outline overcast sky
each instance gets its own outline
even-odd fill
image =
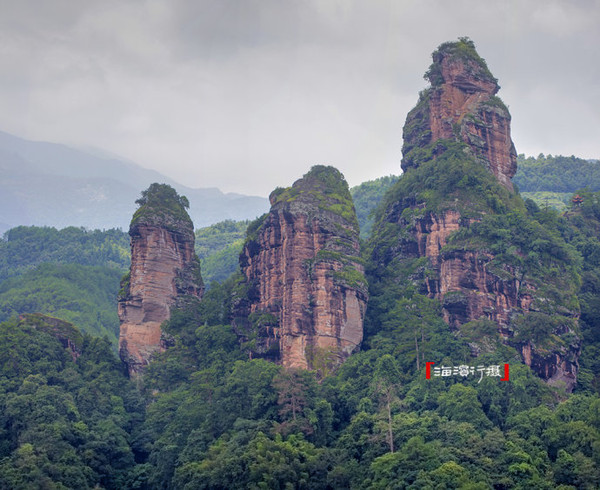
[[[518,152],[534,156],[541,152],[600,159],[600,0],[386,0],[213,0],[89,0],[0,0],[0,129],[26,138],[101,148],[157,170],[190,187],[213,187],[249,194],[266,195],[276,186],[288,186],[315,164],[331,164],[342,171],[351,185],[400,171],[402,128],[407,112],[415,105],[419,91],[427,86],[422,77],[431,61],[431,53],[442,42],[469,35],[502,87],[499,94],[512,113],[512,136]]]

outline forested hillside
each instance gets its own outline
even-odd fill
[[[537,158],[519,155],[517,172],[513,181],[518,185],[521,192],[551,191],[561,193],[572,193],[579,189],[587,187],[593,191],[600,190],[600,160],[585,160],[574,156],[566,157],[540,154]]]
[[[116,349],[119,329],[115,300],[119,289],[119,280],[129,266],[130,260],[129,236],[119,230],[89,231],[82,228],[70,227],[59,230],[49,227],[29,227],[21,226],[7,231],[0,243],[0,321],[25,313],[45,313],[74,323],[84,332],[97,336],[106,336]]]
[[[129,237],[126,233],[116,229],[104,231],[97,230],[89,231],[82,228],[68,227],[60,230],[50,227],[19,226],[6,232],[0,242],[0,281],[12,276],[18,275],[43,263],[77,264],[88,266],[102,266],[125,271],[129,267],[130,259]]]
[[[597,355],[595,270],[599,265],[597,239],[599,230],[598,195],[586,194],[583,206],[574,208],[563,218],[551,210],[529,208],[541,223],[552,223],[583,254],[582,315],[585,323],[579,388],[569,397],[549,387],[514,359],[514,351],[500,349],[478,358],[477,363],[487,366],[510,361],[510,382],[487,376],[425,378],[423,365],[417,370],[414,330],[425,337],[417,343],[424,359],[444,363],[469,362],[470,348],[449,331],[439,316],[440,303],[423,297],[418,304],[418,319],[400,302],[379,328],[368,331],[362,352],[354,355],[334,373],[323,371],[287,371],[265,360],[250,359],[230,323],[232,300],[240,295],[237,275],[207,291],[198,309],[175,311],[166,329],[176,343],[148,367],[140,396],[124,377],[122,366],[106,343],[83,336],[77,361],[49,329],[11,319],[0,326],[0,362],[3,377],[0,488],[117,488],[220,488],[281,487],[293,480],[296,488],[386,488],[393,485],[433,488],[554,488],[576,482],[575,488],[595,488],[599,483],[600,408]],[[374,307],[386,297],[373,290]]]
[[[238,253],[246,237],[247,222],[226,222],[196,230],[196,249],[202,260],[202,275],[215,281],[200,303],[191,303],[173,311],[163,329],[172,346],[157,356],[137,383],[130,383],[114,349],[118,331],[115,301],[119,279],[129,264],[129,239],[123,232],[21,227],[10,231],[0,245],[3,280],[0,284],[0,455],[0,489],[57,488],[89,489],[270,488],[349,488],[591,489],[600,486],[600,286],[600,192],[584,191],[581,205],[570,204],[565,215],[529,200],[517,211],[502,217],[491,215],[468,231],[457,234],[447,250],[452,253],[476,242],[524,267],[542,267],[538,275],[553,270],[556,281],[564,275],[557,257],[564,251],[570,272],[580,278],[577,290],[551,293],[575,295],[581,311],[581,352],[577,385],[573,394],[546,384],[523,363],[516,349],[493,339],[495,325],[483,322],[465,324],[456,335],[442,318],[443,304],[416,291],[416,278],[432,273],[421,258],[404,271],[408,282],[372,281],[378,265],[365,253],[371,283],[368,318],[361,350],[336,369],[326,358],[311,370],[287,370],[269,361],[253,358],[252,341],[241,341],[233,313],[248,293],[238,269]],[[352,189],[361,225],[369,227],[371,206],[393,203],[399,194],[423,191],[414,176],[406,180],[387,176]],[[463,161],[471,176],[468,185],[452,181],[453,172],[434,172],[445,196],[457,192],[469,202],[485,194],[491,210],[507,205],[503,195],[490,194],[489,176]],[[482,366],[481,373],[425,377],[427,360],[438,366]],[[548,326],[543,321],[524,325],[523,335],[546,339]],[[489,375],[489,367],[510,364],[510,380]],[[511,245],[519,235],[528,256],[521,257]],[[473,358],[473,345],[483,345],[487,350]],[[382,241],[380,230],[371,240]],[[51,316],[28,315],[39,311]],[[266,318],[255,316],[257,325]]]
[[[518,186],[520,191],[524,198],[531,198],[539,205],[545,207],[550,206],[560,210],[565,210],[574,192],[584,188],[594,191],[600,190],[600,160],[585,160],[574,156],[566,157],[540,154],[536,157],[527,157],[519,154],[518,161],[518,170],[513,180]]]
[[[46,263],[19,276],[13,277],[0,283],[0,321],[25,313],[44,313],[76,324],[83,332],[100,337],[106,336],[115,347],[120,333],[115,301],[120,279],[123,274],[122,270],[100,266],[84,266],[76,264],[56,264]]]
[[[195,230],[195,249],[201,262],[203,278],[208,287],[214,281],[221,282],[239,269],[239,257],[245,237],[247,227],[250,221],[240,221],[226,220],[207,227]]]
[[[391,175],[378,178],[374,180],[364,182],[350,189],[360,227],[360,232],[361,238],[365,239],[370,235],[373,222],[373,213],[383,198],[387,191],[400,177]]]
[[[143,428],[145,405],[134,385],[128,380],[110,345],[106,340],[81,334],[71,325],[40,316],[29,316],[21,321],[14,319],[0,324],[0,488],[8,490],[42,488],[50,489],[137,488],[136,476],[141,470],[135,467],[136,458],[145,457],[147,440]]]

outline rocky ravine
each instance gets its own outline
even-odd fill
[[[241,268],[246,280],[249,301],[238,310],[237,327],[247,341],[254,355],[272,359],[290,368],[314,368],[332,366],[344,359],[360,344],[363,336],[363,322],[367,299],[367,289],[363,266],[359,254],[359,231],[352,200],[343,176],[334,167],[316,166],[288,189],[277,189],[270,195],[271,211],[249,227],[248,237],[240,258]],[[249,315],[249,321],[242,320]]]
[[[404,180],[408,182],[413,172],[437,159],[447,159],[435,171],[456,172],[459,167],[449,160],[473,159],[487,169],[505,189],[494,190],[494,184],[473,176],[474,182],[466,185],[467,190],[474,186],[487,187],[489,191],[457,191],[445,189],[447,195],[440,191],[437,175],[421,174],[419,184],[386,207],[374,236],[389,245],[374,244],[374,260],[379,263],[428,257],[428,272],[418,280],[421,293],[439,299],[442,303],[444,319],[454,330],[473,320],[487,320],[496,323],[498,338],[520,350],[523,361],[549,383],[563,383],[570,392],[576,382],[579,341],[576,334],[578,309],[573,302],[557,303],[543,292],[544,278],[528,276],[523,268],[507,262],[500,264],[488,246],[482,244],[488,237],[480,236],[479,240],[446,246],[452,234],[471,227],[485,216],[498,212],[509,212],[515,203],[524,210],[523,201],[513,194],[511,178],[516,173],[516,152],[510,137],[510,114],[496,94],[499,87],[484,61],[476,52],[472,40],[462,39],[457,42],[443,44],[433,55],[433,63],[425,77],[431,82],[431,87],[422,92],[417,106],[408,114],[405,125],[402,167],[405,172]],[[550,329],[552,342],[543,342],[517,335],[521,324],[528,324],[535,315],[553,320],[556,324]],[[515,247],[514,257],[526,259],[527,252]],[[390,237],[385,228],[392,223],[397,237]],[[447,157],[453,144],[459,148],[452,157]],[[471,175],[456,177],[457,184]]]
[[[185,209],[188,200],[178,196],[174,189],[164,184],[152,184],[139,201],[140,207],[134,215],[130,228],[132,261],[129,275],[124,278],[118,308],[120,323],[119,351],[122,360],[127,364],[130,375],[137,375],[148,362],[152,354],[165,348],[167,341],[161,331],[161,324],[170,317],[170,308],[189,297],[201,298],[203,290],[199,261],[194,250],[194,240],[193,225]]]

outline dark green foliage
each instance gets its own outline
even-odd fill
[[[490,340],[491,349],[475,359],[467,342],[497,339],[497,327],[484,321],[468,323],[455,334],[440,317],[440,303],[423,295],[418,282],[436,273],[425,258],[389,257],[382,253],[379,261],[367,261],[368,278],[372,281],[363,352],[353,355],[335,371],[321,365],[315,372],[282,371],[281,367],[261,359],[251,359],[230,325],[232,305],[246,297],[248,288],[236,275],[210,288],[198,306],[175,311],[164,329],[173,337],[176,345],[154,359],[143,381],[151,402],[145,427],[151,444],[148,460],[129,473],[152,488],[325,488],[542,488],[554,488],[563,483],[593,489],[599,482],[600,406],[597,395],[583,396],[559,403],[560,392],[548,387],[524,365],[514,348]],[[592,239],[595,197],[586,195],[586,205],[569,218],[588,220],[589,238],[585,238],[551,210],[540,209],[532,202],[525,203],[496,184],[483,167],[462,152],[461,148],[450,144],[449,153],[440,156],[421,177],[427,185],[407,173],[390,192],[386,201],[389,206],[407,194],[424,208],[407,211],[402,216],[409,222],[421,213],[456,209],[481,221],[455,236],[444,253],[463,247],[490,251],[498,258],[490,267],[499,272],[528,275],[555,307],[540,303],[538,313],[515,323],[516,333],[543,345],[566,317],[552,308],[577,308],[576,289],[582,266],[588,271],[583,280],[591,305],[600,280],[592,273],[594,260],[600,260]],[[511,365],[511,380],[503,383],[497,378],[424,378],[426,361],[450,365]],[[384,210],[378,211],[379,224],[370,247],[377,251],[403,233]],[[326,249],[314,260],[364,260]],[[257,312],[251,317],[251,324],[277,326],[273,315]],[[266,216],[250,224],[248,237],[255,240]],[[593,321],[592,307],[583,310]],[[287,190],[279,190],[275,197],[280,200]],[[582,263],[579,250],[585,251],[587,259]]]
[[[586,160],[572,156],[568,157],[547,155],[540,154],[537,158],[525,156],[521,154],[518,158],[518,169],[513,181],[517,184],[521,192],[538,192],[543,191],[559,193],[573,193],[578,190],[586,187],[593,191],[600,191],[600,162],[596,160]]]
[[[80,353],[83,342],[83,337],[81,333],[73,324],[59,319],[38,313],[32,314],[21,314],[19,317],[20,325],[25,325],[33,327],[38,330],[48,333],[60,340],[63,344],[75,353]]]
[[[353,187],[350,190],[356,211],[356,213],[360,228],[360,234],[361,238],[365,239],[370,235],[373,224],[373,214],[386,192],[400,177],[398,176],[390,175],[373,180],[361,183],[360,185]]]
[[[431,159],[434,154],[435,147],[430,146],[432,135],[431,129],[429,124],[430,112],[430,100],[433,88],[429,88],[420,92],[418,103],[409,113],[403,128],[402,165],[402,169],[405,171],[410,168],[417,167],[423,162]]]
[[[95,267],[72,264],[63,265],[43,264],[35,269],[0,283],[0,321],[7,319],[11,316],[23,313],[45,313],[73,323],[81,328],[83,332],[98,336],[106,336],[116,346],[119,328],[116,306],[116,299],[122,272],[104,267]]]
[[[324,451],[316,448],[300,436],[292,435],[285,439],[280,436],[270,437],[259,431],[252,433],[236,431],[233,435],[219,439],[215,444],[211,446],[205,459],[200,463],[187,463],[177,470],[175,484],[180,488],[211,489],[215,488],[232,489],[266,488],[327,489],[327,461],[322,458]]]
[[[230,323],[232,303],[244,296],[237,277],[213,284],[200,302],[175,310],[163,329],[174,339],[174,346],[156,357],[139,384],[148,398],[147,414],[105,341],[83,337],[82,352],[76,363],[55,336],[11,321],[0,326],[0,463],[0,488],[92,488],[96,485],[106,488],[286,488],[386,488],[390,487],[453,488],[552,488],[562,483],[590,489],[599,486],[600,402],[597,396],[577,396],[557,405],[555,393],[515,359],[515,352],[506,346],[472,361],[470,351],[439,317],[440,303],[417,293],[412,282],[394,283],[386,274],[372,286],[368,332],[363,349],[334,372],[287,372],[271,362],[247,358]],[[424,362],[499,364],[511,361],[511,382],[501,382],[496,378],[454,378],[424,380]],[[407,262],[392,262],[393,274],[428,274],[422,258]],[[538,222],[555,223],[548,228],[568,234],[551,213],[540,215]],[[471,326],[460,334],[478,337],[487,331],[484,324]],[[573,245],[586,250],[586,241],[575,241]],[[368,274],[377,274],[377,266],[371,263]],[[595,280],[591,277],[585,284],[592,289]],[[587,255],[593,261],[593,249]]]
[[[245,244],[252,241],[256,241],[258,237],[258,232],[266,221],[268,219],[269,213],[266,213],[255,219],[251,221],[248,226],[246,232],[246,237]]]
[[[133,216],[130,226],[131,229],[140,224],[157,224],[176,231],[178,227],[193,229],[193,224],[186,210],[189,206],[189,202],[185,196],[179,196],[175,190],[171,186],[164,184],[152,183],[148,189],[141,192],[141,198],[135,201],[139,206]]]
[[[195,249],[198,256],[201,260],[205,259],[216,253],[225,249],[235,242],[244,239],[250,221],[240,221],[226,220],[207,227],[202,228],[195,230]]]
[[[594,391],[600,394],[600,245],[599,241],[600,235],[600,192],[591,192],[587,190],[581,190],[577,193],[583,197],[583,203],[579,206],[571,205],[564,221],[568,224],[563,232],[566,237],[582,256],[583,261],[581,286],[578,297],[581,305],[581,327],[583,339],[582,352],[580,358],[580,389]]]
[[[129,238],[127,234],[117,229],[102,231],[98,230],[88,231],[82,228],[70,227],[59,230],[48,227],[30,227],[20,226],[7,231],[0,243],[0,282],[9,277],[16,276],[47,262],[76,264],[90,266],[102,266],[122,270],[129,269],[130,255]]]
[[[525,209],[522,200],[499,184],[493,175],[474,158],[469,155],[466,144],[447,140],[439,140],[426,148],[442,153],[436,158],[431,160],[431,154],[422,164],[406,173],[390,190],[385,196],[376,214],[376,223],[382,219],[384,211],[390,208],[394,202],[404,202],[428,211],[440,212],[449,209],[457,209],[465,219],[480,217],[482,213],[501,213],[511,209]]]
[[[515,352],[506,346],[472,361],[470,354],[439,319],[439,303],[414,293],[400,299],[390,291],[390,299],[396,303],[384,327],[369,338],[365,351],[351,357],[338,371],[321,378],[310,372],[286,371],[265,360],[244,360],[232,331],[220,324],[227,307],[227,284],[210,289],[198,310],[176,313],[166,328],[177,343],[151,365],[145,380],[148,388],[159,387],[161,391],[153,395],[146,426],[154,443],[147,463],[132,471],[154,488],[246,488],[263,483],[268,487],[283,487],[292,481],[295,488],[303,488],[308,477],[310,488],[387,488],[393,484],[403,489],[412,484],[426,488],[489,488],[500,481],[505,488],[544,488],[572,479],[593,486],[600,476],[591,448],[599,444],[600,403],[596,397],[581,397],[577,403],[555,407],[555,395],[528,368],[516,361]],[[511,382],[501,382],[496,378],[466,379],[455,378],[424,380],[424,365],[416,371],[415,331],[423,360],[493,364],[511,361]],[[573,465],[560,451],[575,455]],[[390,427],[395,451],[390,451]],[[550,471],[556,462],[558,478]]]
[[[30,326],[29,321],[0,323],[0,434],[0,488],[59,488],[82,489],[97,487],[120,489],[134,465],[136,452],[134,441],[144,415],[143,405],[134,388],[125,377],[120,363],[115,357],[107,341],[84,336],[80,346],[80,354],[76,362],[56,334],[40,329],[42,320],[38,318]]]
[[[239,269],[239,255],[242,249],[248,226],[251,221],[239,221],[227,220],[195,231],[195,249],[201,262],[202,274],[205,283],[209,285],[214,281],[222,282]]]
[[[299,199],[303,202],[316,202],[319,209],[323,211],[327,211],[339,216],[358,231],[358,223],[351,195],[344,177],[338,170],[331,166],[315,165],[299,180],[295,182],[293,186],[285,189],[278,188],[271,195],[274,207],[280,204],[293,202]]]
[[[503,214],[487,215],[469,227],[462,229],[454,235],[442,252],[447,253],[456,248],[480,249],[490,252],[494,257],[487,267],[503,277],[509,274],[528,281],[554,300],[554,307],[561,306],[569,310],[577,311],[579,306],[574,296],[579,284],[579,276],[580,258],[575,248],[566,243],[562,237],[558,224],[548,220],[544,223],[539,221],[545,218],[538,213],[533,220],[530,215],[519,210]]]
[[[433,62],[424,76],[434,87],[441,85],[444,81],[441,70],[441,62],[443,58],[456,59],[466,62],[467,68],[473,72],[470,74],[478,78],[483,77],[488,78],[495,82],[497,82],[490,71],[485,61],[476,51],[474,42],[467,37],[461,37],[458,41],[450,42],[446,42],[440,45],[436,51],[432,54]]]

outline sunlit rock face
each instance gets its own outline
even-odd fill
[[[121,297],[118,304],[118,312],[121,324],[120,328],[119,349],[122,360],[127,364],[130,375],[136,375],[148,364],[153,353],[164,349],[168,340],[162,335],[161,324],[170,318],[170,309],[186,296],[201,298],[203,290],[199,261],[194,250],[194,240],[193,225],[185,210],[184,202],[170,186],[154,184],[146,192],[143,202],[133,218],[129,232],[131,239],[131,262],[130,275],[123,280]]]
[[[404,140],[402,169],[406,170],[419,164],[414,150],[441,139],[461,141],[468,144],[474,156],[493,173],[501,184],[512,190],[513,186],[511,180],[517,170],[517,154],[510,135],[510,125],[511,117],[505,105],[496,95],[500,87],[485,63],[470,46],[464,43],[444,43],[433,55],[433,63],[426,75],[432,87],[422,92],[418,105],[408,114],[404,130]]]
[[[321,362],[339,363],[358,347],[363,337],[363,322],[367,299],[367,290],[363,266],[359,256],[359,231],[355,212],[346,182],[341,174],[334,167],[316,166],[290,188],[276,190],[270,195],[271,209],[250,231],[240,258],[240,264],[248,285],[250,302],[248,309],[251,321],[245,328],[244,336],[254,335],[253,355],[269,358],[291,368],[312,368]]]
[[[409,191],[396,191],[396,199],[390,199],[373,231],[372,260],[381,271],[427,257],[422,267],[408,277],[397,277],[396,281],[407,281],[415,285],[420,293],[440,301],[444,319],[455,332],[460,333],[462,326],[472,321],[486,321],[495,323],[495,338],[514,347],[521,353],[523,361],[550,384],[563,384],[568,392],[576,383],[580,342],[577,334],[579,310],[567,278],[562,282],[570,292],[558,301],[546,291],[544,275],[533,277],[518,263],[527,255],[515,245],[513,252],[515,260],[502,261],[486,244],[486,239],[450,243],[452,237],[480,222],[485,215],[509,213],[524,203],[513,192],[511,178],[516,174],[516,152],[510,136],[510,113],[497,95],[499,85],[469,39],[462,39],[457,42],[443,43],[433,55],[433,62],[425,76],[432,85],[421,93],[416,107],[408,114],[403,132],[404,138],[402,168],[405,174],[396,188],[403,189],[402,180],[409,181],[415,175],[419,175],[418,185],[413,185]],[[494,176],[474,177],[466,173],[456,176],[457,184],[465,183],[462,190],[446,189],[447,194],[440,192],[439,181],[447,177],[428,171],[432,167],[438,172],[460,172],[464,168],[481,171],[479,164]],[[547,327],[548,334],[543,341],[524,334],[528,329],[534,331],[546,317],[554,322]],[[487,186],[495,197],[490,201],[486,191],[477,193],[471,186]],[[482,347],[476,340],[471,347],[479,353]],[[460,160],[472,162],[471,166],[460,166]],[[435,167],[434,162],[446,162]]]

